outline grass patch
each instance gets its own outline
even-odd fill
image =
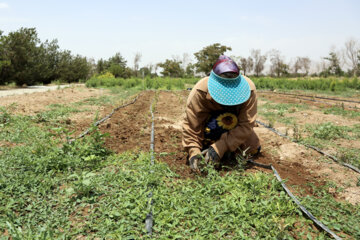
[[[330,107],[332,108],[328,108],[323,111],[324,114],[330,114],[343,116],[351,118],[356,118],[360,117],[360,111],[346,110],[344,108],[340,107]]]
[[[301,199],[302,204],[307,207],[310,212],[315,216],[321,216],[317,218],[324,223],[328,227],[336,232],[341,237],[355,239],[360,239],[360,205],[355,206],[345,202],[341,201],[336,201],[333,196],[329,192],[329,187],[335,188],[336,194],[343,190],[335,187],[335,185],[326,185],[322,187],[313,187],[314,196],[308,196]]]
[[[185,84],[194,84],[200,79],[192,78],[188,79],[178,78],[171,78],[167,77],[161,78],[159,77],[155,78],[151,78],[147,77],[143,79],[137,78],[124,79],[120,78],[108,77],[105,78],[101,77],[93,77],[86,82],[86,87],[121,87],[124,89],[136,88],[144,90],[149,89],[177,90],[181,90],[185,89]]]
[[[266,118],[271,124],[273,126],[275,122],[279,122],[283,123],[287,125],[291,125],[295,124],[295,119],[292,117],[287,117],[286,114],[308,109],[308,105],[298,104],[280,103],[276,104],[271,102],[267,100],[266,103],[258,107],[258,114]]]

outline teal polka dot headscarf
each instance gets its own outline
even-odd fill
[[[245,102],[249,99],[251,91],[248,83],[245,79],[239,72],[238,67],[234,61],[230,58],[226,56],[222,55],[214,65],[213,69],[210,74],[208,82],[208,88],[210,95],[214,100],[220,104],[230,106],[237,105]],[[239,74],[236,78],[225,78],[218,76],[221,74],[226,72],[233,72]]]

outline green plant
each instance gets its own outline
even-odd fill
[[[321,139],[329,140],[330,139],[345,138],[349,135],[347,135],[345,130],[343,127],[337,126],[330,122],[327,123],[319,124],[313,127],[310,127],[313,133],[313,137],[315,137]]]

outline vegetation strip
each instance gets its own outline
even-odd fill
[[[269,93],[283,95],[289,95],[298,97],[299,96],[303,97],[316,98],[330,100],[342,102],[359,103],[360,105],[360,101],[356,101],[352,100],[344,99],[331,98],[318,96],[313,96],[301,94],[284,93],[282,92],[265,91],[257,91],[260,93]]]
[[[146,230],[149,235],[152,235],[153,219],[152,207],[153,203],[153,198],[152,200],[153,194],[152,190],[151,190],[148,196],[149,200],[149,207],[150,211],[147,215],[145,221],[145,226]],[[155,98],[153,102],[150,106],[151,120],[152,123],[151,126],[150,149],[151,161],[151,165],[154,165],[154,116],[153,109],[155,102]],[[150,170],[150,173],[153,173],[153,170]],[[151,186],[150,186],[151,188],[153,187]]]
[[[333,160],[334,161],[358,173],[360,173],[360,170],[356,167],[352,165],[347,163],[343,163],[339,161],[336,157],[329,154],[314,146],[303,143],[299,143],[299,142],[292,139],[288,136],[280,132],[266,124],[258,120],[256,120],[257,123],[261,125],[275,133],[280,136],[288,139],[295,143],[304,145],[304,146],[312,149]]]
[[[271,164],[269,165],[258,163],[254,162],[253,160],[249,159],[248,162],[257,166],[259,166],[268,169],[272,169],[278,181],[279,181],[283,188],[286,192],[298,206],[302,211],[304,213],[318,226],[328,233],[333,237],[338,240],[340,240],[342,239],[338,236],[312,215],[298,200],[287,187],[283,182],[280,176],[275,168]]]
[[[297,99],[302,100],[308,101],[321,103],[326,104],[332,106],[334,106],[334,104],[329,102],[321,101],[313,99],[307,98],[303,98],[299,97],[300,95],[298,96],[289,96],[289,97]],[[343,106],[344,110],[346,108],[356,109],[360,109],[358,107],[354,106]],[[259,92],[262,93],[272,93],[270,92]],[[281,95],[281,93],[277,94],[280,95]],[[288,94],[283,94],[286,95]],[[309,95],[308,97],[310,97]]]
[[[141,94],[140,92],[131,102],[122,105],[112,110],[112,112],[103,118],[99,120],[92,125],[93,126],[89,128],[82,133],[76,138],[74,139],[70,139],[69,142],[71,142],[75,140],[83,137],[89,133],[92,129],[92,127],[95,127],[99,125],[108,119],[118,110],[125,107],[135,103],[138,98]]]

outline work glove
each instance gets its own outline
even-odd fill
[[[199,155],[196,155],[190,158],[189,163],[191,170],[196,173],[200,173],[200,168],[201,162],[203,158],[203,156],[201,154],[197,154]]]
[[[212,163],[216,170],[217,169],[220,167],[220,158],[219,156],[213,147],[210,146],[207,151],[205,155],[205,161],[207,164]]]

